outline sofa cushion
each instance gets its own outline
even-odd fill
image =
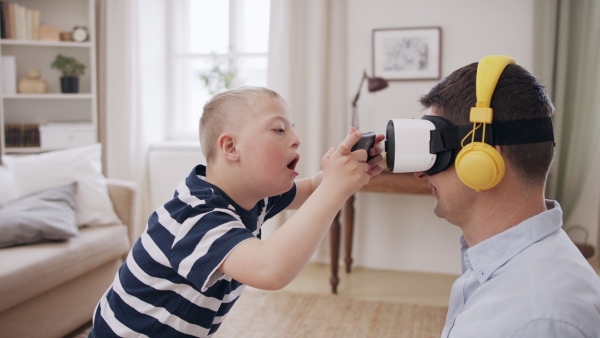
[[[0,205],[1,205],[11,200],[18,198],[19,194],[14,178],[12,174],[12,170],[6,165],[0,165],[0,187],[2,187],[0,190]]]
[[[121,223],[114,210],[108,194],[106,180],[101,171],[101,144],[95,144],[87,146],[53,151],[40,154],[33,154],[25,156],[3,156],[3,161],[10,170],[20,197],[45,189],[64,185],[74,182],[78,183],[76,198],[76,214],[79,226],[91,226]]]
[[[108,225],[106,226],[88,227],[80,229],[80,235],[61,243],[47,243],[33,244],[0,249],[0,300],[0,312],[26,300],[37,296],[53,288],[99,267],[114,259],[120,259],[129,251],[129,244],[127,234],[127,227],[123,225]]]
[[[0,247],[6,247],[16,245],[32,243],[48,240],[62,240],[79,235],[75,213],[75,195],[77,183],[73,183],[68,185],[44,190],[8,202],[0,206]]]

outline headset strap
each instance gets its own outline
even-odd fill
[[[534,143],[554,141],[553,127],[551,118],[542,118],[496,122],[486,126],[485,142],[492,145],[508,145]],[[435,154],[443,151],[463,148],[461,142],[469,133],[473,131],[473,124],[454,126],[448,125],[431,131],[430,153]],[[482,128],[478,128],[475,133],[475,140],[482,140]],[[464,142],[465,145],[471,142],[471,137],[467,137]]]

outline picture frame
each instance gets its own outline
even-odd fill
[[[373,77],[380,77],[390,81],[423,80],[436,80],[441,78],[441,27],[415,27],[411,28],[400,28],[374,29],[372,39],[373,46],[372,50],[373,72]]]

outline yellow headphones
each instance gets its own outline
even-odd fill
[[[476,107],[472,107],[470,113],[470,121],[473,125],[473,130],[463,139],[462,144],[471,134],[471,142],[462,148],[455,160],[455,169],[461,181],[469,187],[478,191],[490,189],[496,186],[503,178],[505,170],[505,163],[499,152],[492,146],[485,143],[485,134],[486,125],[492,123],[493,111],[490,106],[492,96],[500,76],[508,64],[516,64],[515,60],[508,56],[493,55],[482,58],[478,65],[476,80],[476,92],[477,100]],[[483,129],[481,142],[475,142],[475,131],[479,128]]]

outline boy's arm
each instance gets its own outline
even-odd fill
[[[243,242],[231,251],[220,267],[221,271],[244,284],[261,289],[271,290],[280,289],[293,280],[305,265],[315,251],[325,235],[336,214],[348,197],[360,189],[371,177],[371,165],[364,162],[367,156],[366,152],[350,152],[351,147],[360,139],[361,132],[352,131],[337,149],[333,148],[322,158],[323,170],[322,181],[301,207],[272,235],[265,241],[250,239]]]
[[[296,195],[292,203],[286,208],[293,210],[299,209],[302,205],[321,183],[323,179],[323,171],[320,171],[311,178],[300,179],[296,181]],[[373,147],[369,150],[369,155],[373,157],[368,163],[370,168],[368,173],[372,176],[379,174],[384,169],[379,165],[384,158],[380,155],[383,150],[383,146],[382,142],[386,137],[382,134],[378,134]]]
[[[300,179],[296,181],[296,195],[293,201],[287,208],[294,210],[299,209],[302,205],[321,183],[323,178],[323,172],[321,171],[312,177],[308,178]]]

